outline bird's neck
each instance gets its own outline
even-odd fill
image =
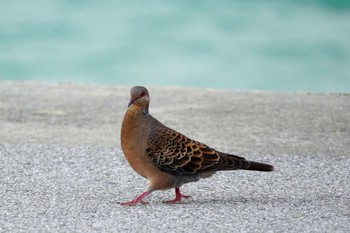
[[[133,105],[128,108],[126,113],[125,116],[126,117],[130,120],[133,121],[137,121],[146,118],[150,116],[148,109],[148,106],[134,105]]]
[[[142,108],[141,106],[133,105],[128,108],[126,112],[122,123],[121,134],[121,140],[122,148],[126,148],[136,146],[132,143],[134,142],[138,142],[143,138],[147,137],[148,132],[141,130],[140,129],[150,123],[150,122],[152,118],[148,112],[148,108]]]
[[[128,112],[135,116],[148,116],[149,114],[149,105],[139,105],[135,104],[131,106],[130,106],[127,111],[127,115],[128,113]]]

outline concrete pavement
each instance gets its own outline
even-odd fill
[[[128,103],[130,87],[116,86],[101,86],[70,84],[52,84],[17,82],[1,82],[0,87],[0,232],[157,232],[161,231],[184,232],[350,232],[350,171],[350,94],[325,94],[227,91],[210,89],[196,89],[173,87],[149,87],[151,98],[150,113],[167,125],[195,139],[220,150],[240,155],[253,160],[272,163],[276,168],[276,172],[268,173],[242,171],[217,173],[214,177],[184,186],[183,192],[193,197],[178,205],[166,205],[161,202],[174,196],[173,191],[155,192],[148,199],[151,205],[145,206],[126,207],[118,205],[117,201],[126,201],[141,193],[147,182],[132,171],[123,157],[119,142],[120,124]]]

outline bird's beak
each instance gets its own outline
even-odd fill
[[[128,107],[130,107],[135,101],[135,99],[130,99],[129,104],[128,102]]]

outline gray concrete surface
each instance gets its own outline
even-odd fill
[[[120,206],[116,202],[129,200],[141,192],[146,185],[146,181],[133,172],[123,157],[119,143],[119,130],[129,97],[129,87],[116,86],[112,87],[70,84],[51,84],[16,82],[1,82],[0,90],[0,232],[213,232],[350,232],[350,94],[325,94],[227,91],[204,89],[149,87],[151,98],[151,114],[167,125],[197,140],[202,141],[218,149],[275,165],[276,171],[268,173],[242,171],[217,173],[214,177],[184,186],[183,192],[193,197],[178,205],[168,205],[161,202],[174,196],[173,191],[155,192],[148,199],[151,205],[130,207]]]

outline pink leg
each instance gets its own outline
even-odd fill
[[[167,201],[166,201],[163,203],[173,204],[181,202],[182,198],[186,198],[185,199],[192,197],[190,196],[188,196],[181,194],[180,190],[177,186],[177,188],[175,188],[175,195],[176,193],[175,199]]]
[[[140,202],[140,203],[144,205],[148,204],[148,203],[142,200],[142,199],[150,194],[150,193],[146,191],[144,192],[134,199],[128,202],[123,202],[119,204],[124,205],[132,206],[135,205]]]

